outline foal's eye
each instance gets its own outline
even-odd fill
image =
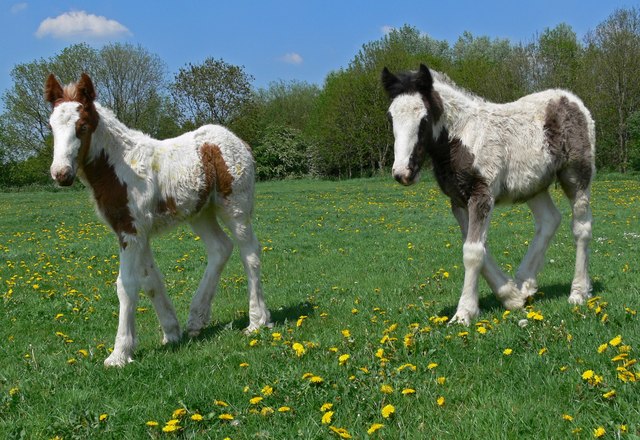
[[[86,132],[87,130],[87,124],[82,124],[80,127],[80,131],[82,132]]]

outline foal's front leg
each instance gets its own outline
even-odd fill
[[[121,249],[120,254],[120,269],[116,284],[119,303],[119,315],[118,328],[113,351],[110,355],[104,362],[105,367],[116,366],[121,367],[133,361],[133,353],[136,347],[135,316],[136,307],[138,300],[138,293],[141,287],[139,274],[137,270],[137,266],[140,259],[141,249],[135,244],[130,244]]]
[[[478,278],[483,268],[486,251],[485,246],[488,226],[493,205],[493,198],[486,192],[481,191],[470,199],[468,205],[469,219],[467,235],[463,247],[463,259],[465,271],[463,290],[458,305],[457,310],[450,323],[459,323],[465,325],[469,325],[472,319],[478,316],[479,312],[478,285]]]

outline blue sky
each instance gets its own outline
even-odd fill
[[[227,62],[243,66],[255,78],[254,85],[262,88],[275,80],[300,80],[321,84],[329,72],[346,66],[363,44],[381,38],[387,28],[409,24],[437,39],[453,42],[466,30],[477,36],[483,35],[526,42],[532,41],[537,33],[563,22],[568,23],[581,38],[609,16],[616,8],[640,6],[640,1],[620,0],[485,0],[437,1],[423,0],[352,1],[346,0],[282,0],[167,1],[105,0],[100,1],[74,0],[0,0],[0,93],[4,93],[11,85],[10,70],[17,64],[52,56],[68,45],[84,41],[96,47],[112,42],[139,44],[166,62],[170,79],[186,63],[200,63],[207,57],[222,58]]]

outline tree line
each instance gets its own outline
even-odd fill
[[[617,10],[580,40],[569,24],[546,29],[527,43],[464,33],[453,43],[435,39],[408,25],[392,31],[378,40],[364,44],[347,66],[329,73],[321,86],[298,81],[277,81],[258,89],[252,87],[253,77],[243,68],[209,56],[200,64],[188,63],[169,79],[165,62],[141,46],[117,43],[95,49],[85,44],[71,45],[52,57],[16,65],[11,72],[13,86],[2,95],[5,111],[0,116],[0,187],[49,182],[48,169],[52,152],[52,141],[48,125],[49,107],[42,97],[43,80],[53,71],[63,83],[74,82],[82,71],[90,73],[97,87],[100,102],[112,109],[124,123],[158,138],[173,137],[206,123],[216,123],[228,126],[253,147],[260,179],[277,179],[305,176],[328,178],[347,178],[373,175],[387,170],[393,159],[393,137],[386,116],[388,101],[380,84],[380,72],[385,65],[392,70],[416,69],[420,62],[448,74],[457,84],[491,101],[508,102],[530,93],[548,88],[564,88],[572,91],[582,98],[594,117],[597,129],[597,164],[599,168],[624,172],[640,170],[640,11],[636,8]]]

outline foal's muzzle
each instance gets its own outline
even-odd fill
[[[393,172],[393,176],[395,180],[404,186],[409,186],[415,184],[419,179],[420,172],[415,172],[407,169],[407,170],[399,172],[394,170]]]
[[[64,167],[55,171],[52,169],[51,174],[53,179],[61,186],[68,186],[72,185],[75,179],[75,174],[71,167]]]

